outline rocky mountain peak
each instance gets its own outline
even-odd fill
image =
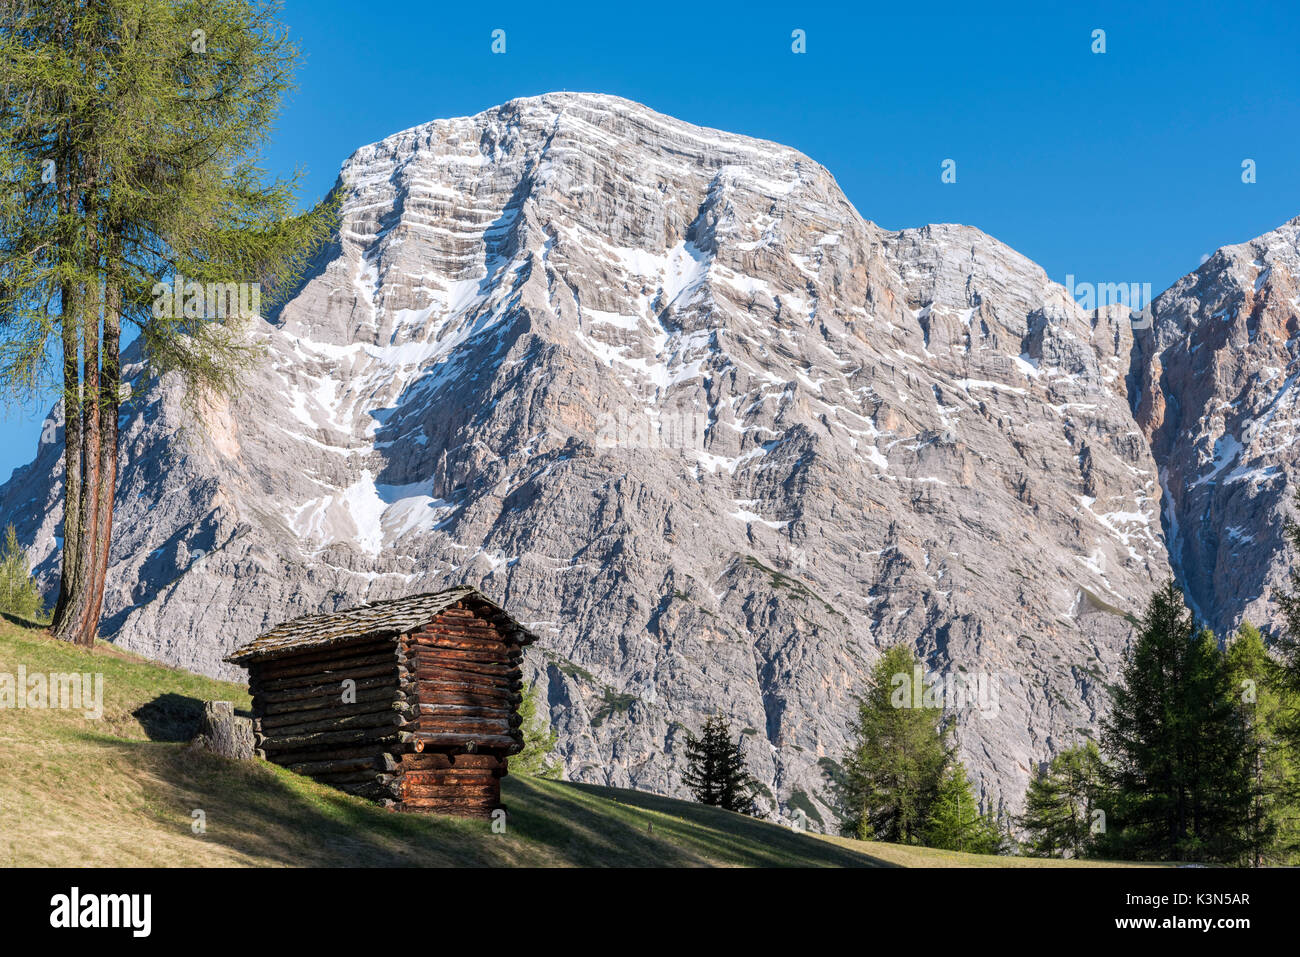
[[[983,683],[983,699],[950,701],[962,755],[989,801],[1018,802],[1033,765],[1094,728],[1134,615],[1168,571],[1156,448],[1175,449],[1168,372],[1146,373],[1123,309],[1085,312],[1033,262],[970,226],[934,225],[892,233],[862,219],[824,168],[788,147],[689,125],[616,97],[562,93],[513,101],[472,117],[430,122],[356,151],[339,174],[348,190],[338,235],[296,297],[254,332],[266,355],[238,393],[190,418],[177,382],[142,380],[123,413],[123,463],[104,629],[123,645],[187,668],[230,676],[224,654],[289,617],[463,583],[479,587],[542,637],[529,653],[571,778],[679,793],[684,731],[720,709],[738,730],[773,815],[810,807],[827,826],[826,775],[842,753],[855,700],[883,646],[908,642],[940,676]],[[61,467],[55,440],[0,491],[47,583],[55,582]],[[1179,369],[1175,299],[1166,294],[1139,353]]]
[[[1294,439],[1300,422],[1294,385],[1300,366],[1300,226],[1299,217],[1252,241],[1222,248],[1154,300],[1152,329],[1140,335],[1133,361],[1139,388],[1134,397],[1135,417],[1149,439],[1168,491],[1166,523],[1170,531],[1172,558],[1200,614],[1220,633],[1231,631],[1244,618],[1269,626],[1277,616],[1270,595],[1285,582],[1285,571],[1295,557],[1283,539],[1283,524],[1291,508],[1300,449]]]

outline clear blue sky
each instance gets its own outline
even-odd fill
[[[1300,214],[1300,8],[1294,3],[1093,5],[1088,12],[1040,10],[1034,5],[974,13],[975,4],[891,3],[885,13],[858,6],[844,12],[802,4],[716,6],[710,3],[516,4],[286,0],[281,14],[306,54],[297,84],[266,153],[267,168],[278,175],[302,169],[305,202],[327,192],[343,159],[359,146],[434,118],[472,114],[512,98],[563,89],[615,93],[693,123],[775,140],[796,147],[829,168],[863,216],[888,228],[952,221],[977,226],[1037,261],[1058,281],[1149,282],[1158,293],[1220,245],[1247,240]],[[0,421],[0,477],[33,456],[47,402],[31,409],[10,408]],[[1257,183],[1242,184],[1240,164],[1248,157],[1257,163]],[[941,183],[941,162],[957,160],[957,183]],[[791,31],[806,30],[807,53],[791,53]],[[506,54],[491,53],[491,32],[506,30]],[[1106,53],[1091,52],[1094,29],[1106,30]]]

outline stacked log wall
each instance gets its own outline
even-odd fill
[[[391,637],[380,640],[353,642],[250,664],[250,690],[253,700],[255,744],[261,757],[356,795],[386,802],[396,802],[400,786],[401,759],[412,744],[413,678],[398,641]],[[344,701],[345,680],[354,680],[355,701]]]

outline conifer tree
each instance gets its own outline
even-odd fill
[[[532,683],[522,696],[519,707],[520,727],[524,737],[523,750],[508,759],[508,768],[511,773],[551,779],[559,778],[562,768],[560,763],[552,760],[551,755],[558,740],[558,735],[541,712],[536,684]]]
[[[117,424],[122,393],[120,353],[123,330],[134,326],[152,375],[178,371],[190,385],[187,395],[234,387],[239,368],[256,355],[245,333],[250,315],[208,309],[158,310],[160,292],[178,277],[202,289],[265,286],[267,303],[292,287],[309,253],[329,234],[335,204],[298,214],[292,181],[266,182],[255,162],[298,56],[274,18],[275,5],[249,0],[10,0],[0,8],[0,273],[0,383],[12,393],[30,397],[55,380],[61,385],[64,456],[64,514],[59,595],[51,628],[62,639],[90,644],[97,629],[108,562],[118,458]]]
[[[856,721],[850,732],[851,742],[842,762],[842,771],[832,783],[833,800],[839,807],[842,832],[860,839],[916,844],[922,841],[933,804],[951,762],[941,708],[927,703],[921,686],[921,664],[909,647],[896,645],[886,650],[873,670],[867,694],[860,700]]]
[[[751,813],[756,783],[748,771],[739,740],[733,743],[729,722],[718,712],[706,720],[702,733],[699,737],[688,731],[686,749],[688,768],[682,777],[697,801],[701,803],[741,813]]]
[[[972,853],[991,854],[998,851],[1002,838],[997,822],[991,814],[981,813],[963,765],[955,762],[942,779],[930,805],[922,842],[929,847]]]
[[[1076,858],[1088,856],[1093,844],[1092,834],[1093,814],[1102,786],[1102,758],[1096,743],[1089,741],[1085,744],[1063,750],[1039,770],[1031,781],[1026,795],[1025,810],[1017,822],[1027,835],[1023,846],[1032,856]]]
[[[0,611],[31,622],[40,622],[45,616],[44,602],[35,582],[31,577],[28,560],[18,541],[15,529],[12,524],[7,527],[3,549],[0,553]]]
[[[1300,855],[1300,770],[1283,737],[1283,730],[1288,722],[1294,719],[1300,700],[1286,685],[1279,668],[1269,655],[1262,633],[1248,622],[1242,622],[1235,639],[1225,653],[1233,688],[1246,722],[1250,739],[1247,753],[1254,758],[1251,764],[1252,802],[1247,824],[1247,847],[1245,863],[1255,866],[1294,865]]]
[[[1197,630],[1177,585],[1171,581],[1152,597],[1135,643],[1127,652],[1118,685],[1112,689],[1112,710],[1103,724],[1103,746],[1108,759],[1108,780],[1125,826],[1121,837],[1123,853],[1136,859],[1231,862],[1239,858],[1245,846],[1244,836],[1251,805],[1249,740],[1243,716],[1236,706],[1229,671],[1211,633]]]

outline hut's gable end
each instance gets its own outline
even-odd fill
[[[518,713],[522,684],[522,647],[512,631],[502,628],[495,616],[482,613],[472,602],[459,602],[402,637],[402,648],[415,678],[416,704],[413,731],[416,753],[406,755],[401,765],[400,806],[404,809],[475,815],[489,814],[500,805],[500,780],[507,772],[507,757],[523,747]]]

